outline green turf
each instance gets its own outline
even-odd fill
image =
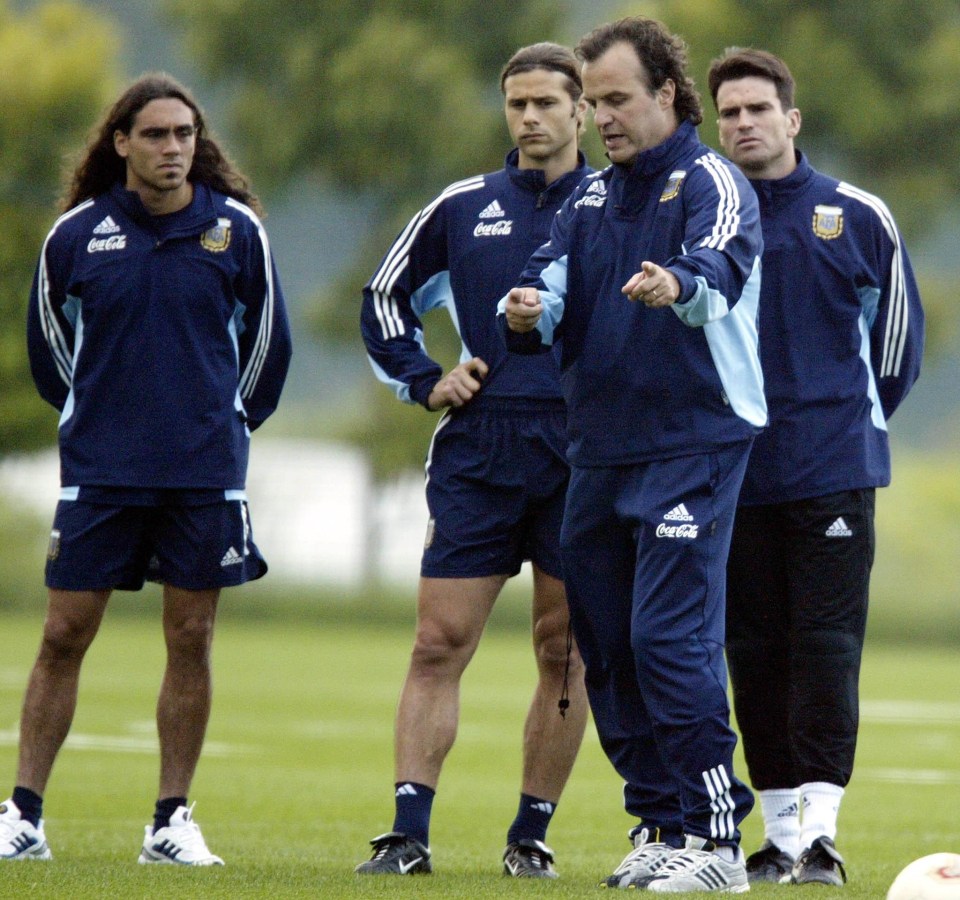
[[[252,622],[233,613],[226,602],[215,645],[215,703],[206,749],[191,796],[210,848],[228,861],[224,869],[195,871],[135,865],[138,847],[155,798],[157,765],[152,714],[163,661],[158,625],[152,610],[143,619],[109,614],[85,667],[71,740],[61,754],[47,793],[47,833],[56,859],[51,863],[8,863],[0,876],[0,897],[78,898],[201,897],[470,897],[594,895],[598,879],[609,873],[629,848],[624,834],[631,823],[621,807],[621,786],[590,731],[549,835],[563,877],[552,884],[509,881],[499,875],[499,857],[519,793],[519,735],[534,672],[525,637],[513,628],[488,632],[464,680],[460,737],[446,764],[434,810],[432,841],[436,872],[428,878],[358,878],[351,868],[365,856],[369,837],[389,829],[392,818],[392,715],[409,648],[410,627]],[[857,770],[842,810],[839,846],[848,859],[851,881],[842,896],[878,899],[904,863],[929,852],[960,849],[960,710],[956,650],[869,646],[863,674],[864,715]],[[39,634],[40,617],[4,616],[0,665],[0,773],[13,783],[17,713]],[[758,886],[753,895],[822,896],[815,888]],[[754,814],[743,823],[747,850],[759,844],[761,820]]]

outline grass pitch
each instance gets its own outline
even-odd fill
[[[215,700],[206,749],[191,794],[210,849],[227,860],[223,869],[188,870],[135,864],[144,827],[151,817],[158,775],[153,710],[163,664],[159,619],[151,600],[117,594],[114,604],[145,604],[143,617],[108,615],[84,667],[78,711],[68,743],[60,755],[46,797],[46,827],[54,861],[0,864],[0,897],[72,898],[417,897],[589,896],[629,849],[625,834],[632,822],[622,810],[620,781],[604,758],[591,727],[547,840],[557,853],[560,880],[549,883],[511,881],[500,876],[500,855],[519,795],[520,733],[535,673],[526,637],[512,629],[490,628],[463,682],[460,736],[446,764],[434,808],[431,838],[436,873],[426,878],[359,878],[352,867],[367,856],[369,838],[389,829],[392,822],[392,716],[412,637],[412,624],[388,628],[345,622],[254,622],[232,614],[227,594],[215,644]],[[842,809],[838,845],[848,860],[847,898],[883,898],[895,874],[910,860],[935,851],[960,851],[960,699],[957,649],[869,644],[862,679],[863,718],[857,768]],[[24,685],[39,640],[40,616],[4,616],[0,684],[0,799],[10,793],[15,769],[16,727]],[[828,888],[760,885],[753,896],[822,896]],[[757,812],[744,821],[745,849],[756,849],[763,833]]]

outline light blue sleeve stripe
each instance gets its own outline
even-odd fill
[[[461,337],[461,345],[460,362],[465,362],[473,358],[473,354],[463,342],[458,312],[451,284],[449,271],[445,270],[436,274],[411,295],[411,304],[418,317],[426,312],[443,307],[447,310],[456,333]],[[423,345],[422,334],[419,342]]]
[[[880,288],[864,287],[857,291],[858,296],[863,312],[863,316],[867,324],[868,330],[873,328],[878,311],[880,295]]]
[[[450,282],[450,272],[445,270],[437,273],[410,295],[411,307],[419,318],[423,313],[446,306],[450,311],[456,325],[456,318],[453,312],[454,307],[453,294]]]
[[[392,378],[372,357],[368,355],[368,360],[374,373],[378,380],[393,390],[398,399],[405,403],[414,404],[414,400],[410,397],[410,385],[397,379]],[[422,337],[422,332],[417,332],[421,338],[420,343],[423,344]]]
[[[248,498],[245,490],[229,489],[224,491],[224,499],[227,501],[242,501],[246,502]]]
[[[727,299],[722,293],[710,287],[702,276],[696,276],[694,280],[696,284],[696,289],[694,293],[688,300],[681,303],[674,303],[671,307],[677,316],[687,325],[691,327],[700,327],[717,320],[727,315],[729,311]]]
[[[59,500],[62,501],[78,501],[80,486],[65,486],[60,489]]]
[[[862,311],[858,324],[861,336],[860,356],[864,362],[868,376],[868,396],[871,402],[871,416],[873,424],[879,429],[886,431],[887,427],[880,400],[871,358],[870,334],[875,322],[879,306],[880,292],[879,288],[863,287],[858,292],[858,297],[861,303]]]
[[[72,386],[69,392],[58,422],[58,428],[68,421],[69,421],[73,414],[75,407],[75,397]]]
[[[542,313],[535,329],[540,332],[542,344],[550,347],[554,342],[555,330],[563,316],[567,286],[567,256],[552,261],[541,273],[540,278],[546,289],[539,291],[539,299],[542,305]],[[497,312],[502,315],[505,311],[506,296],[498,302]]]
[[[867,371],[868,383],[867,393],[871,404],[871,419],[875,427],[880,430],[887,431],[887,426],[881,403],[871,360],[870,331],[869,309],[865,309],[857,321],[861,337],[860,356]],[[872,312],[876,314],[876,306]]]
[[[71,310],[69,314],[72,318],[72,322],[74,329],[74,345],[70,361],[71,370],[70,387],[65,403],[58,422],[58,429],[72,417],[75,407],[75,396],[72,381],[72,372],[83,346],[84,336],[84,325],[82,309],[78,301]],[[72,301],[67,304],[71,305]]]
[[[703,328],[712,358],[727,398],[735,413],[750,424],[761,427],[767,423],[767,409],[763,386],[763,376],[759,358],[757,324],[760,280],[760,268],[758,259],[736,305],[725,317],[704,323]]]

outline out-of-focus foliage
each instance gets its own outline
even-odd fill
[[[705,83],[710,61],[731,46],[751,46],[768,50],[786,59],[797,83],[796,102],[804,117],[798,145],[809,153],[813,165],[880,195],[891,208],[908,239],[922,235],[960,195],[960,5],[954,0],[933,0],[920,4],[904,0],[748,0],[654,0],[638,5],[624,4],[624,14],[644,13],[660,19],[685,38],[690,48],[691,72],[703,94],[705,117],[702,133],[707,142],[717,147],[716,112]]]
[[[956,207],[960,190],[960,5],[954,0],[931,0],[920,5],[906,0],[808,0],[802,4],[784,0],[651,0],[636,7],[625,3],[622,14],[646,14],[662,20],[689,43],[690,71],[701,90],[705,113],[701,134],[705,141],[718,148],[715,108],[706,83],[710,62],[730,46],[751,46],[771,51],[786,60],[797,83],[796,102],[804,118],[797,143],[816,168],[880,196],[891,209],[910,249],[942,223],[944,215]],[[960,322],[953,290],[944,290],[944,278],[936,272],[917,272],[927,316],[927,359],[956,343]]]
[[[47,2],[26,13],[18,13],[7,0],[0,0],[0,219],[3,223],[3,240],[0,244],[0,452],[50,444],[56,428],[56,413],[38,398],[29,374],[24,335],[27,302],[31,280],[43,237],[55,218],[64,153],[80,145],[115,86],[117,38],[110,24],[77,2]]]
[[[313,324],[325,337],[358,346],[359,291],[405,221],[449,183],[474,173],[498,169],[509,146],[499,89],[499,70],[518,47],[542,40],[558,40],[567,4],[553,0],[366,0],[345,5],[337,0],[295,4],[279,0],[212,0],[198,5],[190,0],[166,0],[172,26],[181,28],[193,59],[209,79],[236,91],[231,114],[231,142],[238,146],[257,185],[282,185],[296,178],[318,178],[336,190],[375,195],[382,215],[368,234],[360,234],[356,263],[320,293]],[[398,403],[371,375],[363,410],[344,436],[369,449],[377,472],[385,473],[420,464],[436,417]],[[444,313],[427,316],[427,347],[446,369],[455,364],[460,350]]]
[[[325,337],[358,346],[359,290],[401,226],[448,182],[500,166],[507,139],[497,87],[500,67],[518,46],[541,40],[576,41],[566,26],[572,11],[583,24],[583,9],[543,0],[368,0],[346,5],[329,0],[297,5],[276,0],[165,0],[172,25],[181,28],[194,59],[212,81],[234,92],[233,133],[257,182],[283,184],[298,178],[319,178],[338,191],[357,191],[374,198],[383,213],[367,235],[358,235],[357,262],[318,296],[314,324]],[[717,147],[715,112],[705,87],[708,63],[730,45],[764,47],[784,57],[795,74],[804,124],[799,143],[816,167],[881,196],[892,209],[911,248],[960,197],[960,7],[955,0],[932,0],[922,5],[897,0],[640,0],[622,5],[621,14],[660,17],[690,44],[691,72],[704,92],[703,139]],[[372,378],[350,438],[369,448],[379,472],[420,463],[434,418],[400,404]],[[937,273],[921,272],[932,350],[955,339],[957,316],[951,293]],[[432,313],[426,321],[428,347],[446,368],[457,362],[458,350],[453,332]],[[591,139],[591,163],[604,164]],[[615,15],[598,11],[597,23]]]
[[[389,204],[435,189],[479,167],[497,165],[502,155],[497,80],[500,67],[518,47],[553,34],[565,4],[540,0],[361,0],[346,5],[336,0],[297,4],[279,0],[213,0],[200,4],[187,0],[166,0],[172,26],[181,28],[196,64],[209,78],[238,88],[232,111],[236,139],[258,182],[279,183],[311,173],[320,175],[337,187],[376,192]]]

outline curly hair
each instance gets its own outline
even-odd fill
[[[60,202],[60,208],[65,211],[90,198],[105,193],[118,181],[123,182],[126,177],[126,161],[115,152],[114,140],[115,132],[130,133],[137,115],[151,101],[161,99],[177,99],[193,110],[195,130],[195,153],[188,177],[190,181],[204,184],[249,206],[260,215],[263,211],[259,199],[253,194],[248,180],[235,166],[208,133],[202,111],[189,90],[166,72],[145,73],[128,87],[95,128],[79,163],[68,177],[68,184]]]
[[[686,43],[680,37],[669,32],[663,24],[656,20],[638,16],[625,18],[599,26],[582,38],[573,52],[584,62],[594,62],[615,44],[623,42],[633,47],[649,78],[649,89],[656,92],[668,79],[673,81],[676,89],[674,108],[680,121],[688,121],[695,125],[699,125],[703,117],[701,100],[692,80],[686,73],[688,63]]]

